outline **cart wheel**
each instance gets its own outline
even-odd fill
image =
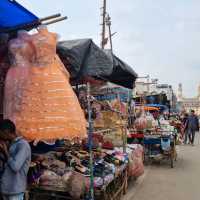
[[[174,168],[174,157],[172,153],[170,156],[171,169],[172,168]]]
[[[176,149],[174,153],[175,155],[175,161],[177,161],[178,155]]]
[[[151,164],[151,158],[150,160],[149,156],[145,156],[144,160],[144,164],[148,166],[149,165]]]
[[[145,161],[145,153],[143,151],[142,158],[143,164]]]

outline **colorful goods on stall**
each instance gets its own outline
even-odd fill
[[[102,111],[103,118],[104,124],[104,128],[110,128],[114,127],[119,126],[123,123],[122,122],[120,118],[118,113],[111,111],[107,110],[109,111]]]
[[[146,118],[147,122],[146,130],[147,128],[148,130],[154,128],[155,128],[156,124],[156,123],[152,115],[151,114],[147,114]]]
[[[71,86],[69,83],[69,74],[66,70],[56,54],[56,45],[57,39],[56,34],[48,32],[48,30],[44,27],[40,27],[37,34],[30,35],[25,32],[19,32],[18,38],[11,40],[9,44],[9,49],[13,58],[12,62],[12,66],[9,70],[6,79],[5,87],[4,112],[4,118],[8,118],[15,122],[19,133],[29,140],[38,140],[51,141],[60,138],[64,138],[71,139],[75,137],[85,137],[86,133],[86,123],[85,118],[76,96],[73,91]]]
[[[94,127],[97,128],[110,128],[122,126],[125,124],[125,120],[122,119],[122,113],[119,107],[119,102],[113,101],[111,102],[97,102],[93,103],[93,108],[95,108],[97,115],[96,113],[96,117],[94,121]],[[124,105],[123,107],[123,112],[124,110]]]
[[[129,152],[130,150],[129,157],[129,176],[139,177],[140,176],[144,173],[144,166],[143,162],[144,156],[144,151],[142,146],[138,144],[134,144],[136,145],[129,145]]]
[[[137,106],[136,113],[136,119],[134,125],[136,129],[136,130],[140,131],[147,130],[151,130],[149,129],[155,128],[156,124],[156,122],[153,116],[150,112],[151,111],[158,111],[159,109],[154,107],[142,106]]]
[[[123,127],[119,128],[112,129],[109,131],[103,134],[103,137],[104,141],[110,142],[114,145],[112,146],[118,147],[123,146],[123,131],[126,131],[122,128]]]
[[[69,192],[71,196],[78,199],[78,197],[83,196],[85,192],[87,193],[89,189],[90,183],[90,167],[89,154],[87,151],[81,150],[84,146],[79,146],[79,150],[75,150],[73,144],[70,151],[66,150],[59,152],[50,152],[46,154],[40,155],[37,154],[33,156],[32,164],[30,169],[28,178],[29,178],[30,187],[53,188],[55,189]],[[94,172],[94,189],[102,189],[110,183],[127,169],[127,167],[130,163],[129,173],[130,172],[129,176],[140,176],[143,172],[142,158],[143,156],[142,152],[143,152],[141,145],[130,145],[126,148],[128,153],[123,153],[123,148],[115,148],[112,150],[107,150],[103,149],[99,150],[94,150],[93,168]]]
[[[142,115],[138,118],[136,119],[134,124],[136,129],[139,131],[142,131],[147,128],[147,120],[145,115],[144,114]]]
[[[102,145],[103,147],[111,149],[115,147],[123,146],[123,133],[125,132],[126,120],[124,116],[126,116],[126,105],[122,104],[117,100],[110,101],[112,102],[104,101],[100,102],[96,101],[92,104],[92,108],[95,113],[96,119],[95,117],[94,124],[94,128],[99,131],[99,135],[102,135],[103,141]]]

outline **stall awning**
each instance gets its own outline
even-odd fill
[[[111,74],[108,76],[104,76],[111,82],[116,84],[120,83],[120,85],[127,88],[131,88],[131,90],[134,86],[136,79],[138,76],[132,68],[127,64],[115,55],[109,50],[105,50],[106,54],[109,56],[112,61],[113,65],[113,69]]]
[[[85,78],[91,77],[111,82],[124,87],[132,89],[134,87],[134,83],[137,77],[137,75],[131,67],[126,64],[115,55],[108,51],[104,51],[97,46],[91,39],[82,39],[78,40],[65,41],[58,43],[57,51],[61,59],[65,65],[68,71],[70,72],[72,80],[79,80]]]
[[[140,106],[135,106],[138,108],[142,108],[146,111],[159,111],[159,107],[143,106],[142,105]]]
[[[75,80],[84,77],[88,76],[95,77],[101,77],[105,75],[108,75],[112,73],[112,62],[108,56],[96,45],[93,43],[91,39],[82,39],[78,40],[74,40],[59,42],[57,48],[57,52],[60,57],[67,68],[71,75],[71,78]]]
[[[166,110],[170,109],[165,105],[157,104],[146,104],[145,106],[158,108],[163,111]]]
[[[26,9],[21,5],[15,1],[13,0],[0,0],[0,33],[5,32],[7,32],[15,29],[22,28],[28,25],[30,26],[34,26],[34,24],[38,24],[39,22],[39,21],[38,17]]]

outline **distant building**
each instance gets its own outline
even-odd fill
[[[171,109],[175,110],[176,109],[177,99],[176,95],[173,90],[172,86],[167,84],[159,84],[156,86],[156,90],[158,93],[165,94],[166,94],[167,98],[167,99],[170,103],[170,105]]]
[[[136,81],[134,92],[134,96],[138,96],[141,97],[154,95],[155,96],[161,95],[161,96],[165,95],[167,99],[165,100],[169,102],[169,106],[171,110],[175,110],[176,108],[177,100],[176,95],[173,90],[172,86],[168,84],[158,84],[157,81],[159,80],[153,78],[151,82],[147,81],[144,81],[146,82],[140,80]]]
[[[183,88],[182,84],[179,84],[177,95],[178,105],[180,110],[182,111],[191,112],[189,111],[194,110],[197,115],[200,115],[200,84],[198,88],[198,93],[196,97],[190,98],[186,98],[188,97],[183,96]]]

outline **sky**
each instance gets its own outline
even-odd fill
[[[197,95],[197,88],[200,83],[200,14],[199,10],[200,6],[200,0],[112,0],[108,0],[107,11],[110,15],[112,19],[112,31],[117,33],[113,38],[114,53],[130,65],[140,76],[144,76],[148,74],[153,78],[158,78],[160,83],[172,84],[176,91],[179,82],[183,84],[184,95],[190,97]],[[49,29],[59,34],[62,40],[67,40],[81,38],[92,38],[99,46],[100,42],[101,24],[100,10],[103,0],[18,0],[20,3],[40,17],[48,16],[56,13],[60,13],[64,16],[68,16],[68,20],[49,26]]]

